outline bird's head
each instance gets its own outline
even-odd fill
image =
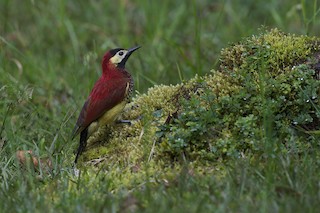
[[[128,49],[119,48],[113,49],[109,51],[104,55],[102,63],[103,70],[104,70],[109,66],[117,67],[118,68],[124,68],[125,66],[125,64],[128,59],[133,52],[140,48],[140,46],[138,46]]]

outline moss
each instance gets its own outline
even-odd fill
[[[202,170],[216,172],[218,167],[221,174],[221,163],[231,158],[239,158],[248,155],[262,156],[275,152],[301,152],[309,147],[319,139],[317,134],[311,134],[318,131],[320,120],[319,106],[320,84],[318,79],[319,49],[319,40],[315,38],[285,34],[275,29],[252,37],[221,51],[221,65],[219,70],[212,70],[208,75],[201,77],[196,76],[192,79],[181,84],[168,86],[162,85],[153,87],[145,94],[137,95],[127,107],[122,115],[122,119],[132,120],[132,125],[118,124],[100,129],[89,141],[92,145],[81,159],[89,164],[98,166],[109,172],[114,178],[115,185],[120,184],[128,186],[143,182],[147,178],[161,179],[173,178],[178,175],[186,162],[200,175]]]
[[[228,48],[223,49],[221,52],[221,70],[233,71],[237,71],[240,69],[254,69],[256,73],[259,69],[259,63],[253,63],[258,60],[263,60],[269,73],[275,76],[280,72],[284,72],[287,68],[298,64],[306,60],[311,53],[319,50],[319,41],[316,37],[300,36],[290,34],[286,34],[276,29],[274,29],[267,33],[264,33],[258,36],[253,36],[249,39],[244,40],[240,43]]]

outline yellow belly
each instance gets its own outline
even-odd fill
[[[89,125],[88,132],[88,136],[92,135],[92,133],[96,132],[100,126],[105,126],[105,125],[113,123],[117,118],[118,116],[123,110],[127,102],[123,101],[111,109],[105,112],[97,121],[93,122]]]

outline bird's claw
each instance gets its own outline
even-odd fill
[[[119,124],[125,124],[130,125],[134,122],[132,121],[136,121],[141,120],[142,116],[140,116],[136,119],[132,120],[117,120],[116,123]]]
[[[131,125],[132,124],[131,120],[117,120],[116,123],[119,124],[126,124]]]

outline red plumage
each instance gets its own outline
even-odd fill
[[[73,138],[92,123],[103,115],[107,111],[111,109],[115,106],[121,102],[126,98],[125,96],[127,85],[131,80],[125,76],[122,76],[118,78],[114,79],[107,78],[103,75],[96,83],[82,109],[76,124],[72,137]]]
[[[105,54],[102,61],[102,75],[95,84],[88,98],[83,106],[74,129],[72,135],[72,139],[80,133],[81,133],[80,140],[80,144],[76,158],[75,163],[77,162],[77,159],[85,147],[88,134],[88,128],[92,122],[97,120],[109,110],[116,106],[126,99],[130,92],[133,88],[133,81],[131,75],[125,69],[124,65],[127,60],[133,51],[134,51],[140,47],[135,47],[127,51],[123,49],[119,48],[110,51]],[[116,64],[110,60],[113,56],[118,57]],[[120,52],[124,52],[121,54]]]

